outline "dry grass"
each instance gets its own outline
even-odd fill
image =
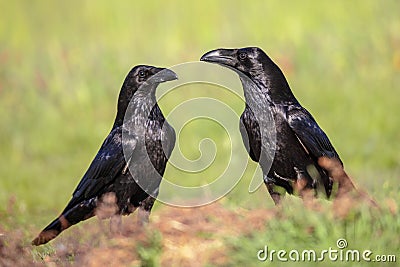
[[[118,234],[111,234],[109,220],[92,219],[68,229],[48,245],[33,248],[28,242],[37,229],[23,229],[23,227],[14,227],[10,230],[5,228],[0,228],[0,266],[149,266],[229,266],[232,262],[231,254],[232,248],[226,238],[253,238],[255,233],[264,233],[268,231],[268,224],[274,220],[283,222],[289,219],[285,204],[271,209],[255,209],[249,210],[241,208],[231,209],[225,207],[218,203],[198,208],[177,208],[165,206],[153,213],[149,225],[144,228],[138,226],[135,214],[123,218],[123,224]],[[327,212],[334,215],[333,220],[346,220],[347,215],[361,210],[363,204],[354,198],[346,197],[333,203],[328,211],[321,201],[309,198],[304,199],[303,212],[323,214]],[[388,199],[384,205],[393,216],[397,215],[397,205],[393,199]],[[307,235],[313,235],[315,226],[304,223],[299,230]],[[13,209],[9,207],[9,220],[13,215]]]
[[[205,207],[190,209],[175,208],[166,206],[152,215],[150,224],[144,229],[137,226],[135,215],[124,218],[121,232],[116,235],[112,235],[109,230],[108,220],[93,219],[79,227],[73,227],[62,234],[49,245],[35,249],[30,246],[25,233],[17,230],[8,231],[1,228],[0,251],[0,266],[132,266],[156,266],[160,263],[164,266],[203,266],[207,264],[224,265],[228,263],[227,251],[222,238],[229,236],[237,236],[249,234],[254,231],[260,231],[264,229],[267,220],[273,217],[276,211],[263,209],[251,210],[240,209],[230,210],[217,203]]]

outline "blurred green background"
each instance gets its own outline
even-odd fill
[[[164,1],[2,1],[0,5],[0,201],[0,211],[4,212],[11,200],[22,215],[17,220],[41,227],[62,209],[110,129],[115,115],[117,98],[123,79],[133,65],[146,64],[166,67],[189,61],[197,61],[204,52],[220,47],[260,46],[282,68],[296,97],[315,117],[330,138],[345,164],[346,169],[359,184],[380,201],[390,197],[399,202],[400,142],[399,96],[400,91],[400,1],[388,1]],[[251,196],[247,192],[248,183],[241,183],[232,193],[221,201],[229,207],[271,207],[272,203],[263,187]],[[216,140],[225,140],[225,133],[211,125],[208,132]],[[205,137],[203,132],[194,127],[185,134],[196,140],[197,136]],[[165,175],[184,179],[185,174],[169,167]],[[243,103],[232,98],[232,106],[237,110],[243,109]],[[189,90],[186,94],[182,89],[180,97],[184,100],[193,97]],[[186,153],[198,153],[198,144],[194,143]],[[163,110],[170,110],[172,102],[165,101],[162,106]],[[250,164],[249,173],[254,170],[255,164]]]

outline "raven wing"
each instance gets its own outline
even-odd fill
[[[124,154],[122,138],[122,127],[117,127],[112,130],[103,143],[99,151],[73,193],[72,198],[65,209],[65,211],[71,208],[82,201],[97,196],[101,190],[114,181],[117,175],[124,171],[127,166],[127,163]],[[137,140],[133,135],[129,140],[129,150],[133,152],[136,146]]]
[[[261,135],[259,125],[251,109],[247,105],[240,118],[240,127],[239,127],[244,145],[249,154],[251,159],[256,162],[259,162],[261,147]]]
[[[287,113],[287,120],[289,125],[305,148],[312,157],[317,160],[319,158],[323,156],[330,158],[337,158],[343,166],[343,164],[338,155],[330,141],[325,133],[319,126],[315,120],[309,112],[304,108],[300,106],[289,106]]]

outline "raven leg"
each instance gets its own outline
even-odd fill
[[[122,222],[121,215],[117,214],[116,214],[112,216],[111,215],[110,222],[110,231],[112,234],[116,234],[121,233],[122,226]]]
[[[325,157],[323,156],[318,159],[318,165],[320,166],[327,171],[328,175],[335,181],[338,182],[338,187],[339,185],[337,196],[339,197],[345,195],[349,192],[356,189],[354,184],[350,177],[347,175],[343,168],[342,164],[335,158],[331,158]]]
[[[379,205],[365,192],[357,188],[351,178],[347,174],[344,170],[343,166],[337,159],[333,158],[323,157],[318,158],[318,164],[327,171],[329,175],[334,181],[338,182],[338,190],[336,198],[340,198],[346,195],[352,191],[354,191],[361,197],[365,199],[373,206],[379,208]]]
[[[142,201],[139,207],[138,212],[138,224],[141,225],[147,224],[149,222],[149,218],[151,210],[154,204],[155,200],[156,199],[151,196],[149,196],[143,201]]]
[[[141,208],[139,208],[138,211],[138,215],[137,215],[138,217],[137,224],[140,226],[146,225],[149,221],[150,211],[147,211]]]
[[[266,185],[268,191],[275,204],[275,205],[279,205],[281,201],[281,195],[279,192],[275,191],[275,185],[273,179],[272,179],[267,176],[264,177],[264,182]]]
[[[296,173],[296,178],[297,178],[294,184],[294,188],[298,193],[301,198],[305,201],[309,200],[315,197],[317,197],[317,193],[316,186],[317,184],[315,180],[310,176],[308,172],[304,170],[300,170],[299,168],[295,167],[294,168],[294,169]]]
[[[275,205],[279,205],[281,201],[281,195],[280,193],[275,191],[274,188],[275,185],[272,183],[267,183],[267,188],[269,193],[275,204]]]

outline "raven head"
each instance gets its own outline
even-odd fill
[[[157,86],[160,83],[168,81],[175,80],[179,77],[172,71],[168,69],[164,68],[160,68],[152,66],[142,65],[138,65],[131,69],[131,70],[127,75],[122,86],[120,96],[120,100],[129,102],[135,92],[144,84],[149,85],[153,85]],[[147,88],[147,86],[143,86]]]
[[[154,94],[155,89],[160,83],[175,80],[178,78],[175,72],[165,68],[160,68],[152,66],[142,65],[134,66],[127,75],[122,86],[118,99],[117,116],[115,121],[114,126],[122,125],[123,119],[126,112],[127,107],[133,96],[141,87],[141,93],[147,95]]]
[[[128,74],[124,82],[123,86],[130,87],[137,89],[138,88],[147,81],[150,83],[160,83],[168,81],[177,79],[177,75],[172,71],[167,69],[144,65],[138,65],[133,68]]]
[[[290,89],[285,77],[280,69],[269,57],[263,50],[257,47],[245,47],[247,48],[231,49],[218,49],[208,52],[202,56],[200,60],[202,61],[219,64],[232,69],[238,73],[243,83],[243,79],[242,78],[243,74],[252,80],[256,85],[267,93],[273,102],[297,102]]]
[[[218,49],[208,52],[202,56],[200,60],[206,62],[215,63],[232,68],[236,71],[240,71],[253,80],[255,80],[261,75],[259,74],[265,73],[265,63],[272,62],[269,58],[260,48],[256,47],[245,47],[247,48],[233,49]]]

